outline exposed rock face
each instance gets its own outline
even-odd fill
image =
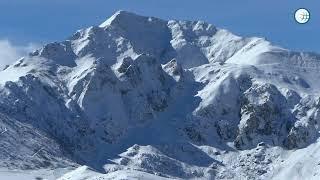
[[[77,31],[71,38],[62,42],[51,43],[23,58],[0,72],[0,124],[1,148],[0,159],[2,166],[13,168],[52,168],[82,164],[101,171],[102,167],[108,173],[131,170],[143,171],[162,178],[252,179],[273,177],[273,162],[278,163],[280,151],[273,149],[297,149],[310,146],[319,138],[320,109],[319,64],[320,56],[316,54],[292,52],[272,45],[262,38],[243,38],[204,22],[198,21],[167,21],[151,17],[140,16],[121,10],[101,25]],[[23,157],[24,153],[32,156]]]
[[[286,101],[285,97],[279,92],[277,88],[273,85],[268,84],[258,85],[255,84],[244,93],[244,101],[242,105],[241,112],[241,120],[239,126],[239,133],[235,141],[235,147],[240,148],[244,145],[251,145],[252,142],[254,146],[259,142],[271,141],[270,143],[273,145],[281,145],[281,138],[285,137],[287,133],[287,128],[289,128],[290,124],[293,119],[289,116],[290,112],[287,108]],[[273,137],[270,139],[268,138]]]

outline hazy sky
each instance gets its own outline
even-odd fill
[[[128,10],[143,15],[154,16],[166,19],[204,20],[219,27],[226,28],[236,34],[244,36],[262,36],[276,44],[295,50],[314,51],[320,52],[320,0],[228,0],[0,0],[0,39],[4,39],[17,46],[32,44],[41,44],[52,41],[58,41],[62,40],[70,35],[78,29],[94,25],[98,25],[118,10]],[[301,7],[308,8],[311,12],[311,21],[305,25],[300,25],[295,22],[293,18],[295,10]]]

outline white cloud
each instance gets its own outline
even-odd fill
[[[20,58],[24,56],[28,53],[31,52],[37,48],[38,46],[32,43],[30,43],[24,46],[18,46],[14,45],[8,40],[0,40],[0,70],[4,68],[7,65],[9,65],[16,61]]]

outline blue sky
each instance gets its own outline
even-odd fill
[[[289,49],[320,52],[320,1],[316,0],[243,0],[240,1],[232,0],[126,0],[24,0],[0,0],[0,39],[6,39],[12,44],[19,46],[23,46],[29,44],[43,44],[52,41],[60,41],[67,37],[77,30],[86,27],[93,25],[98,25],[119,9],[131,11],[142,15],[153,16],[168,19],[203,20],[213,24],[219,27],[226,28],[236,34],[244,36],[262,36],[274,43]],[[311,20],[308,24],[302,25],[297,24],[293,18],[294,11],[301,7],[308,8],[311,12]]]

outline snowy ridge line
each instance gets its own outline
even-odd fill
[[[21,169],[21,177],[26,173],[32,178],[41,177],[49,179],[57,179],[55,172],[63,179],[229,179],[304,179],[319,179],[316,158],[308,157],[304,158],[305,153],[318,158],[320,111],[320,75],[318,71],[320,56],[314,53],[302,53],[294,52],[275,46],[262,38],[242,38],[208,23],[201,21],[162,20],[154,17],[146,17],[120,10],[99,26],[94,26],[78,31],[65,41],[50,43],[14,63],[0,73],[0,126],[8,128],[6,133],[1,133],[0,150],[0,165],[5,169]],[[0,178],[13,175],[0,172]]]

